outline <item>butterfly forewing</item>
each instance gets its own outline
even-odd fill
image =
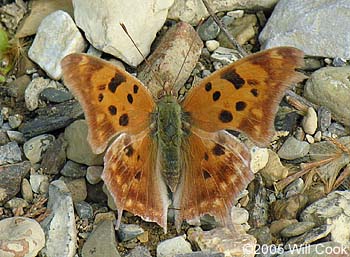
[[[302,80],[304,76],[294,70],[303,64],[303,54],[300,50],[289,47],[280,47],[253,54],[223,68],[217,71],[203,80],[189,92],[182,105],[185,112],[189,113],[193,125],[206,131],[211,132],[217,131],[223,129],[230,129],[243,132],[259,145],[268,145],[274,132],[273,124],[278,105],[286,90],[290,84]]]
[[[121,69],[107,62],[85,54],[71,54],[64,58],[62,62],[63,77],[65,84],[73,93],[82,105],[89,128],[89,133],[88,140],[94,152],[99,153],[103,152],[111,138],[117,134],[122,132],[126,132],[132,134],[137,134],[149,127],[150,121],[150,113],[154,111],[155,105],[153,98],[140,81]]]

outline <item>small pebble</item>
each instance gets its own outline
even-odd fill
[[[230,16],[235,18],[239,18],[243,17],[244,13],[244,10],[233,10],[235,11],[231,11],[227,12],[227,14],[225,15]]]
[[[87,168],[86,177],[87,181],[91,184],[93,185],[98,183],[102,180],[101,176],[103,171],[103,167],[101,166],[90,166]]]
[[[314,137],[315,142],[320,142],[322,138],[322,132],[321,131],[317,131],[314,136]]]
[[[21,192],[22,196],[27,202],[31,202],[33,199],[33,193],[32,188],[29,182],[25,177],[22,181],[21,186]]]
[[[286,194],[286,198],[289,198],[294,195],[301,193],[304,188],[304,182],[302,178],[298,178],[288,185],[285,189]]]
[[[24,133],[22,133],[18,131],[15,131],[9,130],[7,131],[6,131],[8,138],[12,141],[14,141],[18,143],[19,144],[23,144],[25,142],[25,138],[23,134]]]
[[[185,240],[185,236],[179,236],[169,239],[168,239],[159,243],[157,247],[157,257],[175,257],[177,254],[192,253],[191,244]]]
[[[76,203],[74,205],[78,215],[80,218],[81,219],[92,219],[93,217],[93,210],[92,206],[88,203],[84,201]]]
[[[321,106],[318,109],[318,127],[321,132],[326,131],[329,126],[330,126],[331,122],[331,114],[330,110],[327,107]]]
[[[118,234],[119,239],[123,242],[131,240],[144,233],[144,231],[139,225],[133,224],[121,224],[117,232]]]
[[[314,137],[308,134],[307,133],[306,138],[307,142],[311,144],[313,144],[315,141]]]
[[[213,19],[214,18],[210,17],[203,23],[202,23],[198,29],[198,34],[203,41],[211,40],[216,38],[220,31],[220,28]]]
[[[29,206],[29,205],[27,201],[21,198],[15,197],[11,199],[7,202],[6,202],[4,206],[7,208],[11,209],[18,208],[25,208]]]
[[[47,175],[37,174],[31,174],[29,179],[31,187],[33,192],[38,193],[40,193],[40,186],[41,184],[49,181],[48,177]]]
[[[247,210],[243,208],[235,207],[236,206],[232,207],[231,212],[232,222],[235,224],[242,224],[247,223],[249,218],[249,214]]]
[[[267,148],[253,147],[250,152],[251,152],[251,161],[250,166],[253,173],[256,173],[261,170],[267,165],[269,158],[269,153]]]
[[[281,148],[277,152],[280,158],[288,160],[292,160],[303,157],[309,152],[310,147],[309,143],[308,143],[304,141],[300,141],[293,137],[289,137],[284,143]]]
[[[339,136],[337,137],[342,137],[348,135],[348,133],[344,126],[336,122],[332,122],[328,128],[328,131],[333,134]]]
[[[67,177],[74,178],[80,178],[85,176],[87,172],[87,167],[84,165],[68,160],[61,171],[60,172],[62,175]]]
[[[220,45],[220,43],[218,41],[214,40],[209,40],[205,42],[205,45],[210,52],[212,52],[217,49]]]
[[[337,67],[341,67],[346,66],[347,62],[346,59],[338,57],[335,57],[333,60],[332,65],[333,63],[333,66]]]
[[[306,133],[312,135],[314,134],[317,128],[318,121],[316,112],[313,107],[309,107],[306,114],[303,119],[302,121],[302,125],[305,132]]]
[[[14,114],[16,115],[9,116],[8,120],[9,124],[12,129],[18,128],[21,124],[23,120],[23,116],[19,114]]]
[[[56,139],[53,135],[46,134],[42,134],[44,135],[37,136],[32,138],[26,142],[24,143],[23,148],[24,153],[28,160],[32,163],[36,163],[40,162],[44,153],[52,142]]]
[[[301,235],[302,234],[311,230],[315,225],[315,223],[313,222],[299,222],[290,225],[284,228],[280,233],[282,237],[287,238]]]
[[[214,63],[213,61],[213,66],[215,70],[218,70],[222,68],[223,66],[224,65],[220,62],[215,61]]]

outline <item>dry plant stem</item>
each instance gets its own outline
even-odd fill
[[[318,106],[310,102],[303,97],[297,94],[291,90],[287,90],[286,92],[286,96],[290,98],[288,99],[292,99],[292,100],[294,103],[298,103],[298,106],[302,106],[304,109],[306,106],[306,110],[308,107],[312,107],[317,110],[318,108]],[[291,100],[287,100],[287,101],[291,101]],[[295,108],[297,108],[299,110],[296,106]]]
[[[211,8],[207,0],[202,0],[202,1],[211,17],[213,18],[216,23],[224,33],[232,45],[241,53],[243,57],[248,55],[247,53],[241,46],[232,36],[221,21],[219,19]]]
[[[297,172],[292,175],[288,176],[287,178],[283,179],[278,182],[274,184],[275,191],[280,192],[287,186],[292,182],[298,178],[304,175],[311,170],[307,169],[307,170],[302,169],[301,171]]]
[[[332,190],[334,190],[338,188],[344,181],[349,175],[350,177],[350,165],[348,164],[344,170],[340,175],[335,182],[332,187]]]
[[[289,96],[286,96],[286,100],[288,103],[290,105],[299,111],[300,111],[305,115],[307,111],[308,108],[309,107],[297,99],[293,97]]]

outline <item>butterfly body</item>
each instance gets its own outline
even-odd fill
[[[254,177],[250,167],[250,152],[244,144],[224,130],[235,130],[243,133],[259,146],[266,146],[270,141],[274,133],[273,124],[279,103],[289,85],[302,80],[304,76],[295,70],[303,64],[303,52],[292,47],[279,47],[256,53],[224,67],[205,78],[190,90],[183,101],[179,103],[175,97],[169,93],[158,99],[150,93],[146,86],[126,72],[105,61],[83,54],[72,54],[64,58],[61,64],[65,84],[81,103],[89,128],[88,140],[94,153],[101,153],[106,150],[102,178],[114,199],[118,212],[118,225],[121,221],[122,212],[126,210],[140,216],[145,220],[156,222],[166,230],[168,208],[171,202],[175,211],[175,224],[178,229],[183,220],[190,220],[206,214],[212,215],[223,224],[230,223],[230,211],[239,192],[243,190]],[[168,187],[173,192],[168,195]]]

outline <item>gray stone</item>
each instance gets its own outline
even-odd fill
[[[25,178],[23,178],[21,185],[21,194],[22,196],[27,202],[31,202],[33,199],[33,192],[29,181]]]
[[[304,182],[302,178],[299,178],[295,180],[286,187],[284,191],[285,191],[286,198],[288,198],[294,195],[301,193],[304,188]]]
[[[346,64],[347,60],[343,58],[337,57],[336,56],[333,60],[332,65],[333,63],[333,66],[337,67],[341,67],[346,66]]]
[[[39,224],[33,219],[22,217],[14,217],[12,218],[5,218],[0,221],[0,256],[5,257],[22,256],[29,257],[33,257],[37,256],[38,252],[44,247],[45,243],[45,236],[43,231]]]
[[[74,203],[77,203],[85,200],[87,196],[87,191],[86,182],[84,178],[74,179],[69,178],[65,177],[61,177],[61,178],[65,183],[70,192]]]
[[[185,236],[179,236],[169,239],[168,239],[159,243],[157,247],[157,257],[174,257],[178,254],[188,253],[192,252],[191,246],[190,243],[185,240]]]
[[[209,15],[206,8],[201,0],[189,0],[181,1],[175,1],[172,7],[170,8],[168,16],[169,19],[185,21],[193,25],[197,25],[202,18],[206,19]],[[279,1],[275,0],[264,0],[260,1],[252,0],[247,0],[243,1],[239,0],[224,1],[218,0],[210,0],[209,4],[214,13],[225,11],[240,10],[262,10],[271,9]]]
[[[102,180],[101,176],[103,171],[103,166],[89,166],[87,169],[86,178],[89,183],[93,185],[98,183]]]
[[[92,206],[88,203],[84,201],[80,202],[78,202],[74,205],[78,215],[79,215],[80,219],[92,219],[93,217],[93,210]]]
[[[28,160],[32,163],[36,163],[40,162],[44,153],[52,142],[56,139],[53,135],[45,134],[32,138],[23,144],[23,149],[24,153]]]
[[[310,107],[309,107],[306,114],[303,119],[302,122],[303,129],[305,132],[306,133],[312,135],[316,132],[318,119],[317,118],[317,114],[314,108]]]
[[[15,131],[10,130],[6,131],[8,138],[12,141],[14,141],[18,143],[18,144],[22,144],[26,141],[25,140],[23,133],[22,133],[18,131]]]
[[[137,246],[129,252],[130,253],[125,256],[127,257],[152,257],[149,251],[146,247],[142,246]]]
[[[330,110],[326,107],[324,106],[320,106],[317,111],[318,113],[318,126],[319,130],[323,132],[327,130],[331,123],[331,114]]]
[[[281,236],[287,238],[301,235],[302,234],[311,230],[315,225],[315,223],[313,222],[299,222],[290,225],[286,227],[280,232]]]
[[[331,112],[332,114],[336,116],[338,120],[348,126],[350,125],[350,116],[346,114],[350,113],[350,81],[348,80],[348,76],[350,72],[350,66],[344,67],[326,67],[318,70],[312,74],[306,83],[304,93],[304,97],[315,104],[327,107]]]
[[[11,209],[13,211],[15,209],[20,208],[22,209],[28,207],[29,205],[27,201],[21,198],[15,197],[11,199],[5,203],[4,207],[7,208]]]
[[[40,95],[41,99],[51,102],[56,103],[60,103],[73,99],[73,95],[68,91],[58,89],[54,88],[45,88],[41,93]]]
[[[84,39],[80,32],[74,23],[73,19],[64,11],[59,10],[50,14],[43,19],[38,29],[32,45],[29,50],[28,55],[31,59],[39,65],[42,69],[46,71],[49,76],[54,79],[61,79],[62,73],[60,62],[66,55],[76,52],[81,52],[87,47]],[[88,18],[92,21],[95,19]]]
[[[0,166],[0,205],[4,204],[6,202],[17,194],[20,190],[21,181],[28,173],[31,167],[30,162],[26,161],[24,162],[15,164],[7,165]]]
[[[213,19],[212,17],[209,17],[205,22],[200,25],[198,29],[198,33],[200,37],[203,41],[211,40],[216,38],[220,31],[220,28]]]
[[[22,155],[21,150],[16,142],[10,142],[5,145],[1,146],[0,147],[0,165],[17,163],[22,161]]]
[[[30,182],[32,190],[36,193],[40,193],[40,190],[41,184],[46,183],[48,183],[49,179],[47,175],[37,174],[31,174],[30,177]]]
[[[229,64],[241,58],[241,56],[239,52],[233,49],[226,48],[222,47],[218,47],[211,55],[211,60],[214,61],[218,61],[225,65]]]
[[[119,227],[118,231],[117,231],[119,239],[123,242],[131,240],[144,233],[144,231],[139,225],[133,224],[121,224]]]
[[[8,120],[9,124],[12,129],[18,128],[21,124],[23,120],[23,116],[19,114],[17,114],[9,116]]]
[[[272,240],[273,238],[269,228],[270,227],[264,226],[263,227],[255,228],[249,230],[248,233],[256,238],[258,244],[261,245],[268,245],[272,244]]]
[[[336,122],[332,122],[330,126],[328,127],[328,131],[333,135],[335,135],[339,137],[343,137],[344,136],[349,135],[349,133],[345,127],[340,124]]]
[[[2,131],[4,130],[0,129],[0,146],[2,146],[7,144],[11,141],[10,140],[7,134],[7,131]]]
[[[350,39],[350,35],[347,33],[348,29],[344,24],[350,24],[350,2],[346,0],[332,1],[325,0],[311,1],[295,0],[297,1],[280,0],[276,6],[272,14],[263,30],[259,35],[259,39],[264,49],[284,45],[293,46],[302,50],[308,55],[314,56],[335,57],[341,57],[346,59],[350,59],[350,47],[348,43]]]
[[[295,138],[296,137],[290,136],[284,143],[277,153],[280,158],[288,160],[292,160],[303,157],[309,152],[310,144],[304,141],[300,141]]]
[[[86,39],[96,48],[104,52],[111,54],[132,66],[136,66],[142,62],[143,58],[139,53],[128,37],[125,32],[119,24],[122,21],[133,39],[145,57],[149,54],[151,45],[158,31],[160,30],[164,23],[168,12],[168,8],[173,4],[173,0],[167,0],[163,1],[155,0],[141,0],[133,1],[132,6],[120,0],[112,0],[104,1],[103,5],[93,0],[76,0],[73,2],[74,8],[74,15],[76,23],[85,33]],[[129,14],[132,7],[132,15]]]
[[[72,161],[68,160],[64,166],[60,173],[65,176],[67,177],[74,178],[80,178],[85,176],[87,172],[87,167],[84,165],[79,164]]]
[[[37,77],[32,80],[26,88],[24,95],[24,98],[26,106],[28,110],[32,111],[38,108],[39,104],[39,98],[40,94],[44,89],[50,87],[48,86],[53,86],[53,84],[50,84],[50,80],[49,79],[45,79],[41,77]]]
[[[103,154],[97,155],[93,153],[90,146],[87,141],[88,128],[85,120],[77,120],[70,125],[66,128],[64,133],[64,137],[68,144],[67,151],[67,158],[78,163],[89,165],[103,165]]]
[[[97,226],[97,228],[92,232],[83,246],[82,251],[82,257],[93,257],[97,256],[110,257],[120,257],[120,255],[116,248],[115,229],[114,231],[113,221],[105,220]]]
[[[66,154],[67,142],[64,140],[63,135],[61,135],[49,145],[46,151],[43,155],[42,158],[41,167],[46,174],[51,174],[55,175],[59,173],[59,172],[63,167],[66,162]]]
[[[49,214],[41,223],[41,225],[45,231],[46,241],[45,247],[41,253],[48,257],[58,257],[56,256],[74,257],[76,253],[77,237],[73,203],[69,190],[62,180],[56,180],[51,183],[49,189],[49,198],[47,208],[51,210]]]

